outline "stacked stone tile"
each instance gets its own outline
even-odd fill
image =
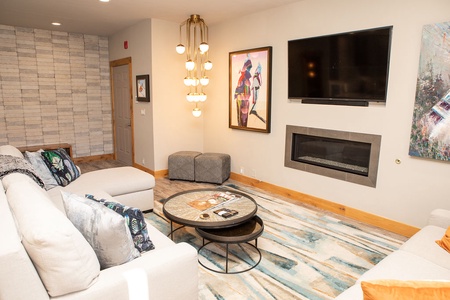
[[[107,37],[17,27],[0,25],[0,144],[10,144],[18,146],[59,143],[68,143],[72,144],[75,157],[106,154],[113,152],[111,116],[111,107],[108,41]]]

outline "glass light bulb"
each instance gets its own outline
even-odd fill
[[[192,84],[192,78],[188,77],[185,77],[184,80],[184,84],[187,86],[191,86]]]
[[[179,54],[183,54],[185,51],[185,46],[182,44],[178,44],[176,47],[176,52]]]
[[[195,64],[192,60],[188,60],[185,65],[187,70],[190,71],[194,69],[195,65]]]
[[[200,109],[201,108],[195,107],[192,112],[193,116],[196,117],[200,117],[202,113]]]
[[[195,77],[193,78],[192,79],[192,84],[191,82],[192,86],[198,86],[199,83],[199,79]]]
[[[203,76],[200,80],[200,84],[203,86],[205,86],[209,84],[209,78],[207,76]]]
[[[202,92],[202,93],[199,94],[199,98],[198,96],[200,102],[205,102],[207,98],[207,95]]]
[[[193,93],[188,93],[190,94],[187,94],[186,98],[188,102],[194,102],[194,97]]]
[[[209,46],[206,42],[202,42],[199,46],[199,50],[203,53],[207,52],[209,50]]]
[[[204,63],[204,66],[205,70],[211,70],[212,68],[212,62],[210,61],[208,61]]]

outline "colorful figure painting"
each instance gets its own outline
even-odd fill
[[[409,155],[426,158],[449,161],[450,159],[450,22],[441,23],[424,26],[423,31],[419,67],[416,90],[416,94],[410,140]]]
[[[229,121],[230,128],[266,132],[270,132],[271,77],[271,47],[234,52],[230,53],[229,61],[230,65],[230,92]]]

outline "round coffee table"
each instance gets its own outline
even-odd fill
[[[173,240],[173,233],[184,226],[189,226],[197,228],[206,228],[206,229],[231,227],[245,222],[253,217],[257,211],[257,205],[254,199],[248,195],[237,191],[225,189],[196,189],[182,192],[173,195],[166,200],[163,206],[163,213],[171,222],[170,236]],[[173,222],[183,226],[174,230],[173,227]]]

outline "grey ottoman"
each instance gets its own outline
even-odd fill
[[[195,182],[204,182],[221,184],[222,183],[229,178],[231,165],[230,162],[230,157],[228,154],[216,153],[203,153],[195,158]]]
[[[180,151],[169,155],[168,160],[168,168],[169,170],[168,175],[169,179],[176,179],[194,181],[195,179],[195,164],[194,159],[201,154],[201,152],[191,151]]]

